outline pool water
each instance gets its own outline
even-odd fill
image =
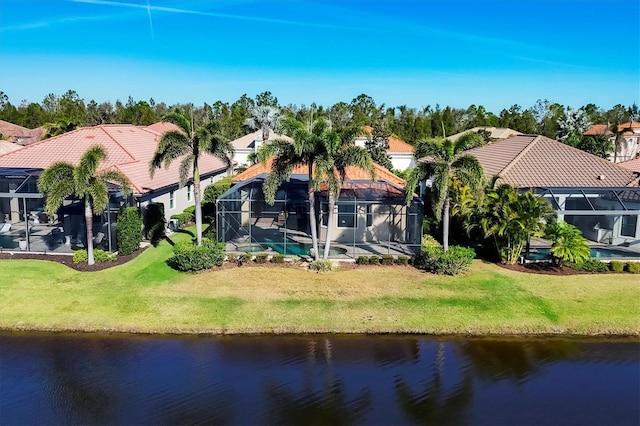
[[[636,253],[612,248],[607,248],[595,247],[591,249],[591,258],[600,259],[636,259],[640,258],[640,253]],[[538,249],[529,253],[527,259],[534,260],[545,260],[551,258],[550,248],[541,248],[543,249]]]
[[[286,246],[283,242],[263,242],[259,244],[255,244],[251,246],[239,248],[239,251],[250,253],[264,252],[270,249],[278,253],[286,255],[302,256],[306,256],[310,255],[310,250],[312,247],[312,243],[302,243],[291,240],[287,240]],[[333,257],[343,255],[348,251],[343,248],[335,248],[330,248],[329,255]],[[321,244],[319,248],[321,254],[323,252],[323,247]]]

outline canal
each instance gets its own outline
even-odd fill
[[[636,425],[640,424],[640,343],[636,340],[430,338],[422,336],[352,336],[330,335],[294,336],[238,336],[200,337],[0,333],[0,425],[66,424],[296,424],[356,424],[379,425],[418,424],[497,425]]]

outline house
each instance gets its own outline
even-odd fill
[[[326,238],[329,214],[333,215],[333,226],[331,232],[332,250],[331,257],[355,259],[358,255],[413,254],[420,248],[421,240],[423,207],[422,202],[416,195],[409,206],[405,205],[405,181],[376,163],[374,181],[364,170],[349,166],[334,212],[328,212],[328,195],[326,190],[321,190],[315,200],[320,243]],[[234,186],[218,199],[217,235],[219,241],[226,243],[228,251],[238,252],[269,251],[291,255],[306,256],[310,254],[311,240],[310,235],[308,187],[308,167],[296,167],[291,176],[277,191],[275,204],[270,205],[264,200],[263,183],[271,169],[272,159],[264,163],[255,164],[234,178]]]
[[[70,247],[60,247],[56,244],[61,240],[68,246],[69,240],[81,240],[84,232],[82,207],[71,201],[61,209],[57,218],[51,218],[43,213],[44,197],[37,190],[37,180],[41,172],[56,162],[63,160],[76,165],[84,153],[93,145],[102,145],[108,154],[106,160],[102,165],[102,169],[116,169],[125,174],[131,182],[133,195],[131,199],[125,200],[120,189],[114,185],[110,188],[110,206],[104,218],[94,218],[94,226],[104,227],[101,231],[107,236],[108,247],[115,247],[113,228],[121,205],[136,203],[144,212],[149,203],[163,203],[166,221],[173,214],[182,212],[184,208],[194,204],[192,184],[179,188],[179,161],[173,162],[169,168],[158,169],[152,179],[149,175],[149,163],[153,157],[160,137],[165,131],[178,128],[168,123],[157,123],[146,127],[127,124],[103,125],[79,128],[73,131],[28,145],[20,149],[0,155],[0,222],[12,222],[12,235],[0,235],[0,247],[13,250],[17,239],[26,237],[30,251],[70,251]],[[208,154],[203,154],[199,162],[202,188],[222,178],[227,170],[226,163]]]
[[[235,152],[233,157],[234,169],[239,170],[243,170],[252,165],[253,163],[249,157],[253,154],[257,153],[259,147],[264,143],[263,138],[263,130],[258,130],[256,131],[241,137],[231,142]],[[268,142],[277,139],[289,140],[288,136],[277,134],[272,131],[269,134]]]
[[[640,250],[640,189],[638,185],[638,176],[630,170],[608,161],[544,136],[534,135],[518,135],[469,150],[465,153],[476,157],[483,166],[487,178],[497,178],[496,185],[506,183],[522,190],[532,189],[536,194],[549,200],[556,211],[559,219],[577,226],[588,240],[597,243],[619,245],[627,245]]]
[[[612,152],[609,157],[609,161],[622,162],[630,160],[640,156],[640,122],[634,121],[629,122],[618,124],[617,126],[618,131],[621,132],[622,138],[617,148],[617,152]],[[615,148],[616,135],[612,130],[610,124],[597,124],[582,133],[587,136],[603,135],[608,137]]]
[[[404,171],[415,166],[415,159],[413,155],[413,146],[391,135],[388,140],[389,146],[387,150],[387,155],[388,155],[394,170]],[[364,126],[363,128],[365,135],[357,137],[355,141],[356,146],[365,147],[365,143],[369,140],[373,132],[373,128],[369,126]]]
[[[34,129],[29,129],[0,119],[0,138],[10,142],[21,146],[25,146],[41,140],[46,131],[41,127]]]
[[[496,140],[505,139],[516,135],[520,135],[521,133],[515,130],[508,128],[504,128],[488,126],[478,126],[455,134],[446,138],[453,142],[454,142],[462,136],[466,134],[471,133],[487,132],[488,136],[491,140]]]

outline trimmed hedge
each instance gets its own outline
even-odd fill
[[[328,272],[333,270],[333,263],[329,260],[317,260],[319,261],[314,261],[309,265],[310,269],[319,273],[322,272]]]
[[[634,274],[640,273],[640,262],[628,262],[626,266],[626,270],[631,273],[636,273]]]
[[[369,257],[367,256],[361,255],[356,259],[356,263],[360,265],[365,265],[369,264]]]
[[[127,255],[132,253],[139,249],[142,238],[142,218],[137,207],[127,207],[119,213],[117,222],[116,237],[118,246],[118,250],[121,255]]]
[[[606,272],[610,269],[607,264],[597,259],[589,259],[580,264],[571,264],[571,267],[578,270],[586,272]]]
[[[93,251],[95,263],[100,263],[118,260],[116,254],[111,252],[98,249],[96,249]],[[74,251],[72,259],[75,264],[88,262],[88,251],[84,249]]]
[[[382,265],[393,265],[394,261],[394,259],[392,255],[388,255],[388,254],[382,256],[381,261]]]
[[[397,258],[396,262],[401,265],[408,265],[409,261],[409,260],[408,256],[402,255],[398,255]]]
[[[255,257],[255,262],[259,264],[263,264],[267,262],[268,256],[269,256],[268,253],[257,253]]]
[[[166,222],[164,212],[164,203],[148,203],[144,220],[145,228],[145,233],[150,242],[155,246],[166,236],[165,234]]]
[[[283,254],[277,253],[278,254],[274,254],[271,259],[271,263],[278,264],[283,264],[285,260],[285,256]]]
[[[166,261],[171,268],[184,272],[192,272],[210,268],[213,266],[222,266],[225,256],[225,243],[217,243],[203,238],[202,246],[198,246],[189,241],[182,241],[175,244],[173,248],[174,256]]]
[[[421,269],[438,274],[455,275],[469,268],[475,256],[475,251],[470,248],[459,246],[450,246],[448,251],[445,252],[442,247],[434,247],[423,249],[422,253],[418,255],[414,258],[413,264],[416,268]]]
[[[623,272],[625,267],[625,263],[620,261],[614,261],[612,260],[609,264],[610,270],[614,272]]]

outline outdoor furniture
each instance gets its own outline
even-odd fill
[[[2,226],[0,226],[0,234],[6,233],[10,231],[11,227],[12,224],[7,222],[7,223],[2,224]]]

